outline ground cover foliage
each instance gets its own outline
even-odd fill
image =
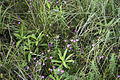
[[[0,43],[0,79],[7,80],[119,80],[120,78],[120,0],[1,0],[0,3]]]

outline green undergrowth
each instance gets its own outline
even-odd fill
[[[61,0],[1,0],[0,5],[0,45],[1,52],[0,57],[0,79],[7,80],[65,80],[120,80],[120,4],[120,0]]]

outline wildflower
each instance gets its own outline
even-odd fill
[[[79,41],[79,39],[76,39],[76,41]]]
[[[46,36],[48,37],[48,33]]]
[[[70,44],[68,44],[67,47],[70,47]]]
[[[77,79],[77,76],[74,78]]]
[[[29,66],[27,66],[27,71],[29,68]]]
[[[28,0],[31,1],[33,0]]]
[[[57,1],[56,3],[58,4],[60,2]]]
[[[54,57],[50,56],[50,60],[51,59]]]
[[[67,42],[67,40],[63,40],[66,42]]]
[[[61,37],[59,36],[58,34],[57,38]]]
[[[3,64],[0,64],[0,68],[2,65]]]
[[[41,76],[41,78],[44,78],[44,76]]]
[[[32,58],[35,60],[36,60],[36,58]]]
[[[118,78],[120,78],[120,75],[118,75]]]
[[[76,42],[76,40],[73,40],[73,42]]]
[[[77,30],[75,28],[75,33],[77,33]]]
[[[50,69],[51,72],[54,70]]]
[[[100,59],[105,57],[103,56],[99,56]]]
[[[68,48],[71,49],[72,49],[72,47]]]
[[[48,49],[48,52],[50,52],[50,49]]]
[[[41,65],[40,61],[38,64]]]
[[[3,52],[1,52],[1,55],[4,56]]]
[[[58,69],[59,72],[61,69]]]
[[[47,1],[50,2],[50,0]]]
[[[55,69],[55,66],[52,67]]]
[[[51,43],[50,45],[49,43],[49,47],[52,47]]]
[[[21,24],[19,21],[18,24]]]
[[[70,53],[70,50],[69,51]]]
[[[15,45],[15,42],[12,43]]]
[[[53,42],[50,43],[53,44]]]
[[[66,1],[63,2],[66,4]]]
[[[28,3],[31,5],[33,3]]]
[[[75,61],[72,61],[72,63],[75,63]]]
[[[106,59],[109,59],[109,57],[106,57]]]
[[[50,62],[51,65],[54,63]]]
[[[61,70],[61,73],[64,73],[64,70]]]
[[[44,54],[43,51],[42,54]]]
[[[45,66],[45,63],[43,63],[43,66]]]
[[[73,39],[69,40],[72,42],[73,42]]]

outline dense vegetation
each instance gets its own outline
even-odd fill
[[[0,57],[0,78],[4,80],[120,80],[120,1],[118,0],[61,0],[0,0],[0,40],[0,50],[1,48]]]

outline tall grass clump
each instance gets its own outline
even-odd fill
[[[14,80],[18,79],[23,80],[119,80],[120,78],[120,20],[120,5],[119,0],[1,0],[0,5],[0,79],[10,80]]]

